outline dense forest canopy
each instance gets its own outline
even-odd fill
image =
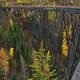
[[[39,5],[44,5],[48,6],[61,5],[78,5],[76,6],[80,5],[80,0],[0,0],[0,4],[4,6],[13,6],[17,4],[18,5],[22,5],[20,4],[27,5],[34,5],[32,6]]]
[[[9,80],[7,79],[14,80],[70,80],[78,63],[80,62],[80,13],[76,14],[67,12],[69,10],[70,12],[72,12],[68,9],[65,13],[64,10],[60,12],[49,9],[51,8],[49,6],[54,6],[59,5],[63,6],[68,5],[74,6],[79,4],[79,0],[4,0],[0,0],[0,44],[0,61],[1,59],[0,68],[0,79],[5,80]],[[39,8],[33,7],[38,5],[41,6],[45,6],[49,7],[48,9]],[[25,7],[18,7],[21,6],[25,6],[23,5],[33,6],[29,10]],[[15,6],[18,5],[15,9],[14,5]],[[9,7],[12,6],[14,7]]]

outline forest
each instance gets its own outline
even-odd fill
[[[61,11],[55,11],[53,6],[59,5],[62,6],[66,5],[66,6],[70,5],[71,6],[75,6],[75,7],[79,5],[79,1],[75,0],[55,0],[57,1],[49,0],[26,0],[10,0],[10,2],[5,0],[0,2],[0,80],[71,80],[77,65],[80,63],[80,13],[78,14]],[[10,3],[13,2],[15,3]],[[39,2],[39,6],[38,4]],[[27,6],[28,4],[28,8]],[[47,9],[46,7],[47,5]]]

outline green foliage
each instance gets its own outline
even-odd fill
[[[7,6],[7,1],[5,0],[0,0],[0,7],[4,7]]]
[[[4,4],[2,0],[0,2],[0,6],[1,8]]]
[[[10,18],[8,29],[8,31],[6,33],[6,41],[7,39],[6,43],[7,41],[7,46],[8,48],[13,47],[15,48],[15,58],[19,63],[20,61],[19,62],[20,54],[22,55],[25,61],[25,63],[30,64],[31,63],[31,59],[32,47],[32,43],[30,39],[29,42],[29,46],[27,48],[24,46],[25,42],[24,44],[24,39],[23,34],[24,34],[21,27],[17,26],[12,18]]]
[[[33,51],[33,56],[34,58],[32,66],[31,64],[32,72],[32,78],[28,79],[29,80],[58,80],[56,70],[55,69],[51,71],[50,69],[51,65],[50,63],[51,59],[51,56],[49,50],[46,54],[44,47],[43,49],[43,43],[41,43],[41,47],[40,47],[39,51]]]

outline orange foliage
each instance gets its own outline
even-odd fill
[[[8,70],[9,69],[8,64],[6,53],[5,49],[4,48],[0,48],[0,54],[1,64],[2,68],[1,68],[4,74],[2,75],[4,75],[3,80],[7,80]]]

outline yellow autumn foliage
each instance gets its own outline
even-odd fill
[[[66,37],[66,31],[63,32],[63,36],[62,49],[62,53],[66,58],[68,55],[68,47]]]
[[[63,37],[65,40],[66,36],[66,31],[64,31],[63,33]]]
[[[9,69],[9,63],[7,59],[6,52],[4,48],[0,48],[0,53],[1,65],[2,67],[1,68],[4,73],[3,79],[6,80],[7,80],[8,73]]]
[[[70,23],[69,27],[68,34],[70,38],[71,40],[72,38],[72,32],[73,34],[72,29],[72,25]]]
[[[34,0],[17,0],[17,3],[20,4],[34,4]]]
[[[19,3],[24,3],[26,1],[24,0],[17,0],[17,3],[21,4]]]
[[[11,28],[13,28],[14,23],[12,18],[10,16],[9,23]]]
[[[9,54],[12,58],[14,55],[14,48],[10,48],[9,53]]]
[[[51,11],[49,11],[48,14],[48,19],[51,21],[55,20],[56,14],[55,12]]]

